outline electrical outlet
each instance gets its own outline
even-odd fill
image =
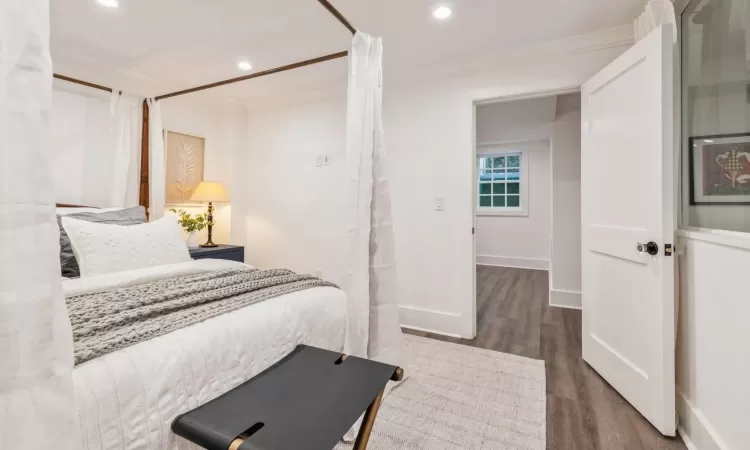
[[[324,157],[322,156],[317,156],[316,159],[316,167],[322,167],[324,164]]]

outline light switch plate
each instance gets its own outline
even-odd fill
[[[444,211],[445,209],[445,197],[435,197],[434,202],[434,207],[435,211]]]

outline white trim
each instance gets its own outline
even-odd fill
[[[549,260],[544,259],[522,258],[484,255],[478,255],[476,258],[476,264],[489,266],[508,267],[537,270],[549,270]]]
[[[507,150],[503,150],[500,152],[518,152],[519,146],[523,151],[523,147],[527,147],[535,145],[545,144],[549,145],[551,141],[548,137],[547,139],[536,139],[528,140],[530,139],[515,140],[497,141],[477,142],[476,145],[478,148],[493,147],[507,147]]]
[[[750,250],[750,234],[741,232],[704,228],[683,226],[678,229],[676,234],[680,237],[688,239],[712,243],[729,247],[746,250]]]
[[[509,95],[498,97],[490,97],[490,98],[474,100],[473,103],[476,106],[497,103],[506,103],[524,100],[530,100],[551,97],[557,97],[568,94],[581,93],[581,86],[566,86],[559,88],[534,91]]]
[[[682,426],[678,424],[677,428],[677,432],[679,436],[682,440],[687,450],[700,450],[695,444],[688,436],[687,433]]]
[[[676,397],[679,420],[678,432],[687,446],[691,450],[729,450],[729,447],[723,442],[700,409],[696,408],[678,389]]]
[[[573,291],[558,289],[550,289],[549,302],[549,306],[571,309],[582,310],[582,293],[579,291]]]
[[[627,47],[631,46],[635,43],[634,38],[622,38],[622,39],[615,41],[605,43],[595,44],[584,47],[571,51],[570,54],[575,55],[583,54],[616,48],[623,47]]]
[[[464,321],[462,315],[453,313],[403,305],[399,305],[399,311],[400,321],[402,327],[449,336],[465,338],[472,338],[471,336],[467,336],[462,332],[465,327]]]
[[[478,208],[476,215],[479,217],[493,217],[491,216],[500,217],[528,217],[529,213],[522,208],[511,208],[507,207],[505,208]],[[520,201],[523,202],[523,196]]]
[[[415,326],[413,326],[401,325],[402,328],[415,331],[424,332],[435,334],[440,334],[438,335],[456,338],[463,339],[460,335],[456,334],[451,334],[442,332],[435,330],[422,328]]]

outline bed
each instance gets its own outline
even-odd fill
[[[175,417],[200,405],[235,387],[276,362],[302,343],[342,352],[345,338],[347,305],[344,292],[334,287],[314,287],[267,299],[76,364],[73,373],[76,408],[82,436],[82,448],[86,450],[123,449],[165,450],[199,448],[171,433],[170,426]],[[63,290],[67,300],[105,293],[113,295],[124,290],[150,286],[165,280],[186,280],[193,276],[251,269],[248,265],[232,261],[207,259],[160,265],[118,272],[62,279]]]
[[[198,448],[171,433],[170,424],[176,416],[210,400],[238,385],[273,364],[301,342],[336,351],[343,350],[345,332],[346,298],[342,291],[331,287],[319,287],[284,295],[236,310],[91,360],[76,366],[73,373],[75,395],[84,449],[189,449]],[[203,260],[185,264],[158,266],[151,269],[66,281],[62,284],[67,295],[87,289],[107,289],[117,285],[132,285],[150,280],[179,276],[198,270],[218,270],[240,263],[218,260]]]

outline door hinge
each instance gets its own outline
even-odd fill
[[[476,234],[475,233],[475,229],[476,228],[472,227],[472,235]]]
[[[666,243],[664,252],[665,256],[673,256],[673,248],[672,244],[667,244]]]

